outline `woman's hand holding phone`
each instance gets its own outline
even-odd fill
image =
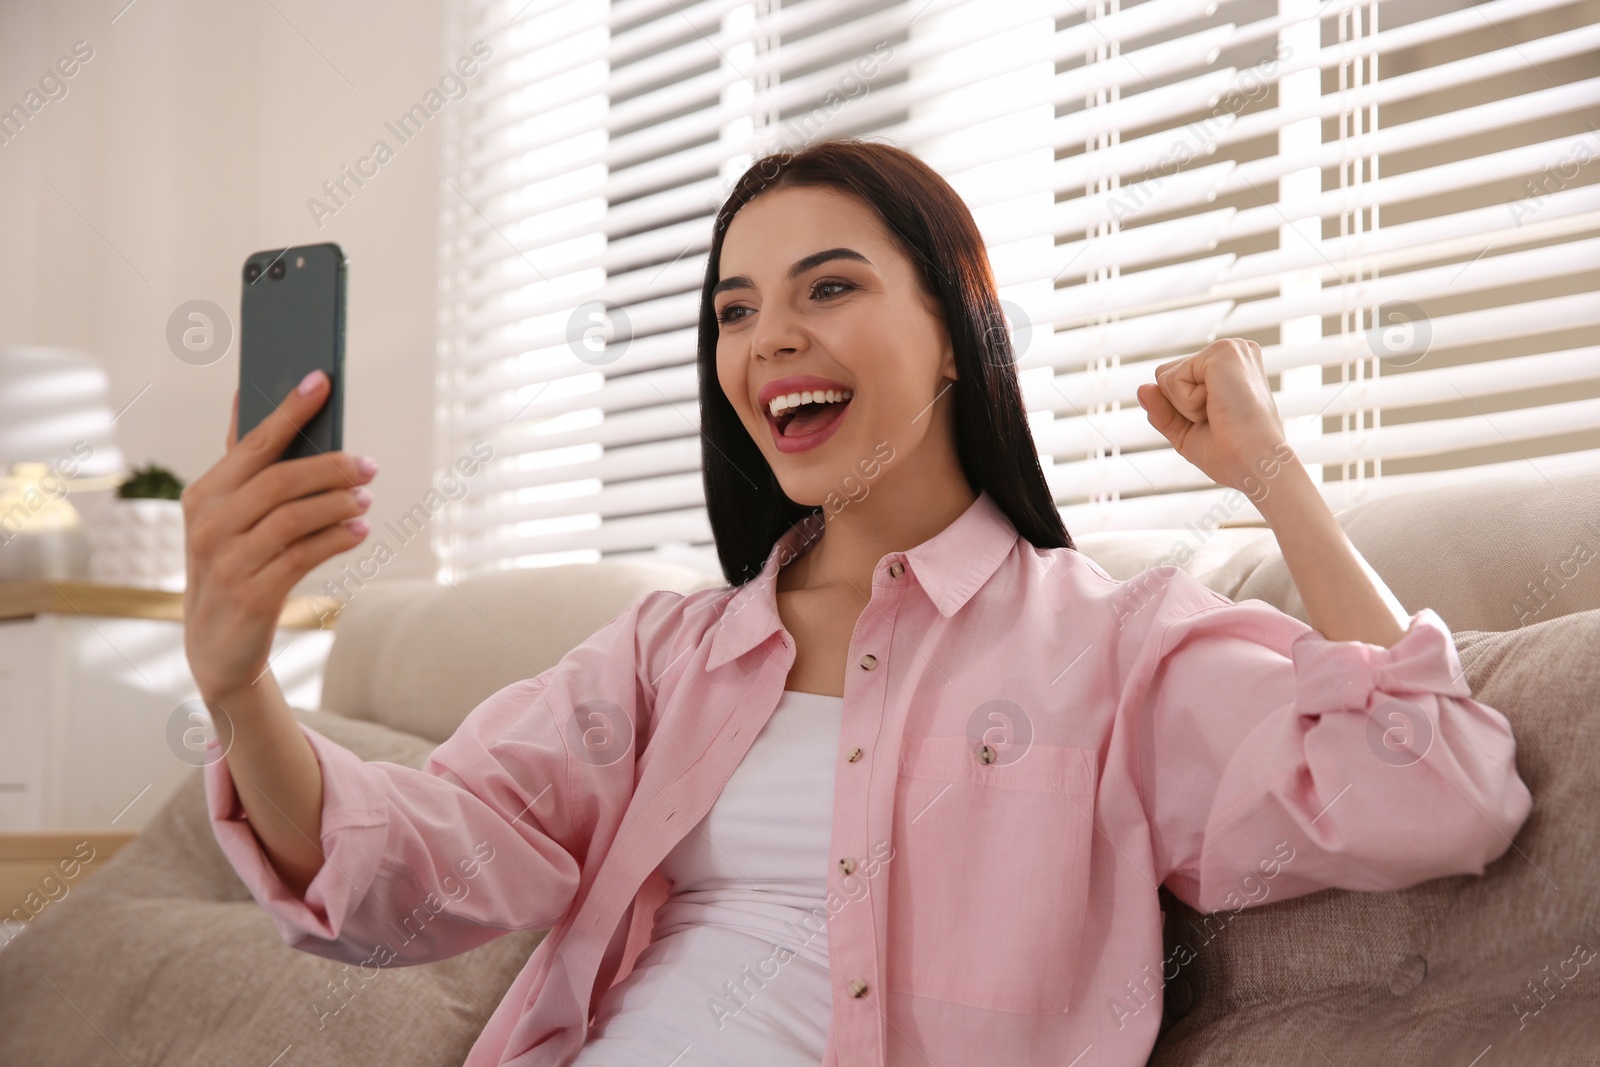
[[[236,392],[225,455],[182,492],[186,535],[185,646],[190,668],[209,710],[240,800],[252,828],[285,883],[301,897],[323,864],[320,829],[323,790],[320,765],[269,668],[271,645],[283,605],[295,584],[321,562],[358,544],[367,536],[367,523],[357,518],[370,503],[363,486],[375,476],[376,464],[343,451],[275,460],[328,399],[328,376],[317,370],[241,440],[237,438],[238,396]]]
[[[186,651],[201,694],[205,700],[224,701],[250,687],[266,669],[278,618],[291,589],[319,563],[362,542],[368,525],[359,519],[371,500],[363,486],[374,478],[377,467],[371,460],[341,451],[273,462],[327,399],[329,387],[326,375],[315,371],[241,440],[237,439],[237,393],[224,456],[182,493],[186,535],[187,582],[185,595]]]

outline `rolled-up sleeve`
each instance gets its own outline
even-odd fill
[[[1357,641],[1332,641],[1310,626],[1259,600],[1221,603],[1178,618],[1158,630],[1147,679],[1133,689],[1141,734],[1140,777],[1158,880],[1201,913],[1243,907],[1332,887],[1357,890],[1394,890],[1447,874],[1478,874],[1507,851],[1531,809],[1532,796],[1516,771],[1514,734],[1503,714],[1473,699],[1448,629],[1432,608],[1412,614],[1405,634],[1390,648]]]
[[[451,957],[513,930],[548,928],[556,924],[575,898],[585,858],[614,829],[632,794],[637,744],[651,714],[677,593],[660,590],[649,592],[539,675],[504,687],[481,702],[418,769],[383,761],[368,762],[301,722],[322,771],[321,850],[325,860],[301,898],[284,883],[249,825],[224,754],[202,768],[211,825],[222,851],[256,900],[269,912],[284,943],[341,962],[406,965]]]

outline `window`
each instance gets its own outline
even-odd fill
[[[482,39],[494,47],[480,88],[449,113],[442,214],[439,445],[448,463],[482,440],[495,457],[439,527],[445,576],[488,568],[628,557],[666,558],[718,572],[700,486],[694,351],[697,303],[714,212],[738,174],[763,152],[840,135],[887,139],[925,158],[963,194],[984,233],[1012,327],[1031,423],[1056,501],[1071,532],[1260,521],[1250,503],[1191,468],[1149,425],[1133,394],[1156,365],[1232,335],[1260,343],[1288,435],[1335,510],[1371,496],[1499,472],[1600,464],[1600,1],[1495,0],[1475,5],[1404,0],[1148,0],[1140,4],[964,0],[606,0],[461,2],[452,13],[451,55]]]

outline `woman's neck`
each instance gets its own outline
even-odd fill
[[[911,549],[938,534],[970,507],[978,497],[962,474],[933,484],[926,480],[903,478],[869,484],[865,495],[849,501],[834,513],[824,512],[825,526],[816,543],[779,574],[779,590],[816,589],[849,584],[864,598],[870,598],[873,570],[885,554]]]

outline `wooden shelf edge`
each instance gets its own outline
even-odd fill
[[[45,613],[72,615],[182,621],[184,594],[173,591],[103,584],[91,581],[38,579],[24,582],[0,584],[0,620],[25,618]],[[333,629],[342,603],[336,598],[321,596],[299,596],[288,598],[277,624],[280,629]]]

